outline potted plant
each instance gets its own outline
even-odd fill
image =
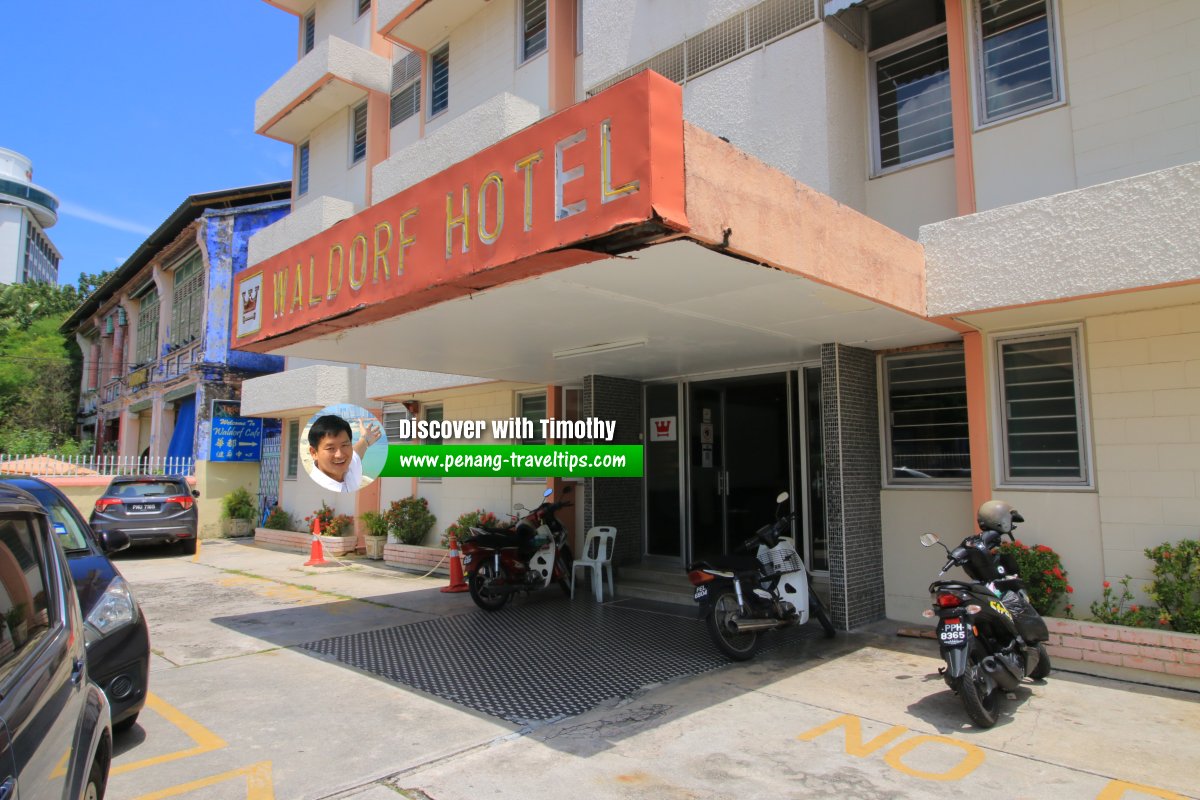
[[[420,497],[409,497],[397,501],[393,501],[384,516],[387,520],[389,532],[398,543],[409,545],[421,545],[429,532],[436,524],[436,517],[429,509],[427,499]]]
[[[227,536],[249,536],[253,531],[253,522],[257,515],[257,505],[252,495],[243,487],[238,487],[222,498],[222,533]]]
[[[284,531],[296,531],[296,524],[292,515],[276,504],[266,519],[264,527],[270,529]]]
[[[385,514],[372,511],[362,513],[362,520],[367,532],[364,538],[367,558],[377,560],[382,560],[384,555],[384,547],[387,541],[389,522]]]
[[[336,514],[335,510],[322,501],[322,507],[304,519],[310,531],[315,520],[319,523],[320,537],[326,552],[330,555],[341,555],[354,549],[353,543],[354,529],[354,518],[345,514]]]

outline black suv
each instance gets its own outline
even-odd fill
[[[46,510],[67,558],[83,614],[89,676],[103,688],[110,702],[113,727],[118,734],[132,727],[146,701],[150,655],[150,644],[146,620],[128,584],[107,556],[128,547],[129,541],[124,533],[111,531],[96,537],[70,500],[55,486],[35,478],[11,478],[0,482],[23,490],[34,496]]]
[[[57,534],[40,502],[31,495],[14,487],[0,485],[0,610],[5,624],[0,627],[0,733],[0,797],[19,797],[23,800],[48,800],[52,798],[102,798],[106,787],[112,739],[109,705],[103,691],[88,679],[84,645],[84,625],[75,589]]]
[[[133,544],[156,544],[180,542],[185,553],[194,554],[196,550],[198,514],[195,499],[200,493],[191,489],[185,476],[121,476],[114,478],[102,496],[97,499],[89,521],[96,534],[101,535],[108,531],[121,531],[127,534]]]

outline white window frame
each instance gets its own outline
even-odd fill
[[[892,462],[892,425],[888,365],[888,361],[911,359],[923,356],[946,354],[956,352],[963,357],[965,370],[965,348],[961,345],[953,347],[893,353],[881,356],[879,364],[880,430],[882,449],[882,484],[888,489],[956,489],[969,488],[971,484],[971,477],[933,478],[916,478],[904,479],[895,477]],[[967,386],[964,376],[964,392]]]
[[[1055,96],[1053,100],[1009,114],[991,119],[987,118],[985,93],[984,89],[985,73],[983,61],[982,32],[982,19],[979,7],[979,0],[973,0],[969,5],[969,19],[971,59],[973,65],[974,117],[974,131],[983,130],[1067,105],[1063,51],[1061,43],[1060,13],[1057,0],[1046,0],[1050,44],[1053,50],[1051,62]]]
[[[389,97],[389,129],[393,129],[408,120],[420,114],[423,100],[422,69],[418,66],[416,75],[410,78],[398,87],[393,84]],[[413,88],[415,84],[416,106],[413,112],[399,120],[395,119],[394,107],[397,97]],[[395,74],[396,68],[410,58],[416,58],[419,65],[421,56],[417,53],[413,52],[407,54],[400,60],[393,63],[392,68],[393,75]]]
[[[285,480],[296,481],[298,477],[300,462],[299,454],[300,440],[300,420],[293,419],[288,421],[283,433],[284,457],[283,471]],[[295,433],[295,441],[291,440],[293,429]]]
[[[870,102],[869,112],[871,161],[870,166],[870,178],[876,178],[953,156],[954,152],[953,145],[947,150],[884,168],[882,164],[879,122],[877,65],[880,60],[939,37],[947,37],[947,27],[944,22],[936,25],[868,53],[867,79]]]
[[[542,398],[547,413],[549,413],[549,400],[548,389],[531,390],[516,392],[514,396],[515,416],[519,418],[524,418],[523,407],[525,400],[536,397]],[[514,484],[545,484],[547,476],[515,476],[511,479]],[[514,439],[514,444],[523,445],[527,443],[524,439]],[[536,442],[530,443],[536,446],[546,443],[545,439],[541,443]]]
[[[368,101],[364,100],[350,108],[349,133],[349,161],[351,167],[366,161],[367,155],[369,128],[368,109]],[[358,124],[360,113],[362,118],[363,137],[362,142],[362,155],[356,155],[355,151],[357,144]]]
[[[439,412],[441,421],[445,419],[445,409],[443,403],[439,402],[426,405],[422,410],[422,420],[428,420],[430,412],[435,409]],[[418,477],[418,483],[442,483],[442,477]],[[421,440],[419,444],[431,444],[426,440]],[[442,444],[445,440],[439,439],[437,444]]]
[[[428,87],[426,91],[427,111],[427,120],[432,120],[448,112],[449,108],[450,70],[449,54],[451,41],[447,40],[429,51],[427,58]],[[433,71],[433,65],[434,55],[438,53],[444,49],[447,53],[447,95],[445,107],[435,111],[433,99],[435,86]]]
[[[402,402],[383,402],[381,413],[385,438],[388,444],[397,443],[402,443],[398,437],[394,439],[387,434],[389,422],[389,416],[395,415],[399,415],[400,420],[412,419],[412,415]]]
[[[315,6],[301,17],[301,37],[300,48],[302,57],[313,51],[316,43],[316,11]],[[308,34],[310,22],[313,33],[313,42],[312,46],[308,46]]]
[[[992,373],[995,385],[992,421],[995,482],[998,488],[1089,491],[1095,489],[1095,464],[1091,441],[1090,410],[1088,400],[1087,362],[1081,325],[1076,325],[1008,331],[991,335]],[[1003,363],[1003,345],[1024,342],[1065,337],[1071,338],[1076,398],[1076,416],[1078,427],[1081,478],[1056,479],[1043,477],[1027,479],[1013,479],[1009,474],[1007,421]]]
[[[545,3],[545,10],[546,22],[544,42],[542,48],[535,53],[530,54],[526,52],[525,9],[525,0],[516,0],[515,4],[517,16],[516,34],[517,40],[516,46],[517,60],[517,66],[520,67],[549,52],[550,29],[549,22],[550,4],[553,0],[539,0]]]
[[[310,141],[307,140],[297,145],[296,158],[296,197],[306,196],[310,188],[311,176],[311,163],[312,157]]]

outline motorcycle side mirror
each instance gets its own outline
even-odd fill
[[[790,496],[788,492],[784,491],[779,494],[776,499],[777,504],[782,504],[788,500]]]
[[[920,536],[920,542],[924,547],[929,547],[939,543],[940,541],[939,537],[934,533],[926,533]]]
[[[551,488],[547,488],[543,494],[543,497],[546,498],[550,497],[553,493],[553,489]]]
[[[526,510],[526,508],[522,503],[518,503],[513,506],[514,511],[522,512]]]

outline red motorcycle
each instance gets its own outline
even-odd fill
[[[545,501],[517,522],[513,529],[471,527],[472,535],[461,543],[462,558],[472,600],[484,611],[499,611],[516,592],[528,592],[544,588],[554,581],[569,595],[573,557],[566,539],[566,528],[555,516],[556,511],[573,505],[568,501],[550,502],[553,489],[547,489],[543,496]],[[519,505],[514,508],[521,513],[528,510]],[[564,489],[564,494],[571,493],[569,486]]]

